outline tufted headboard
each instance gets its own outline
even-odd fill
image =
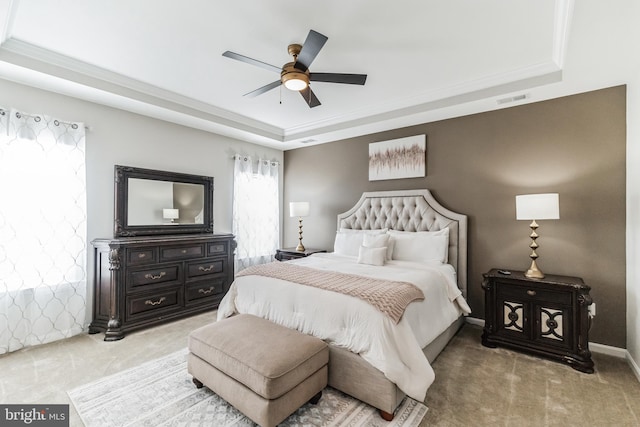
[[[466,215],[453,212],[444,207],[434,199],[429,190],[421,189],[419,190],[409,190],[370,192],[363,193],[359,201],[348,211],[337,216],[337,223],[338,231],[342,228],[351,229],[379,229],[386,228],[401,231],[438,231],[449,227],[448,262],[456,269],[458,284],[464,297],[467,298],[467,219]]]

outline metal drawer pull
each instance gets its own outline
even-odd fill
[[[160,272],[160,274],[158,275],[154,275],[149,273],[144,276],[146,279],[150,279],[155,280],[159,279],[166,275],[166,272]]]
[[[146,254],[144,253],[139,253],[138,256],[138,258],[145,258],[146,256]]]
[[[212,271],[214,269],[214,265],[210,265],[209,267],[204,267],[200,266],[199,269],[200,271],[207,272]]]
[[[210,288],[206,290],[201,288],[198,291],[198,292],[206,295],[211,293],[215,288],[216,287],[210,287]]]
[[[185,250],[184,248],[181,252],[182,254],[186,254],[187,252],[186,248]]]
[[[150,305],[155,306],[160,304],[166,300],[166,297],[161,297],[159,300],[154,302],[155,301],[147,300],[145,301],[145,305]]]
[[[536,295],[536,291],[534,290],[527,290],[527,294],[530,296],[534,296]]]

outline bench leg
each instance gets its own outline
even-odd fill
[[[314,404],[314,405],[318,403],[321,398],[322,394],[322,391],[320,391],[309,400],[309,403]]]
[[[392,421],[394,417],[394,414],[391,414],[387,412],[380,410],[380,416],[386,421]]]
[[[194,377],[192,380],[195,385],[198,389],[202,388],[204,385],[203,383]]]

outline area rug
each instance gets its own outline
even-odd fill
[[[169,355],[71,390],[68,394],[86,427],[163,426],[179,426],[252,427],[256,425],[224,400],[205,387],[197,389],[187,371],[186,362],[187,349]],[[304,426],[314,427],[327,426],[377,427],[417,427],[429,409],[421,403],[407,397],[398,409],[393,421],[387,422],[380,417],[376,409],[327,386],[318,405],[306,404],[283,422],[281,426],[295,427]]]

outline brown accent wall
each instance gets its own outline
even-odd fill
[[[597,314],[590,333],[590,341],[622,348],[626,347],[625,244],[626,87],[619,86],[596,91],[484,113],[430,123],[331,143],[286,151],[284,157],[284,200],[287,213],[289,201],[310,201],[311,215],[304,219],[304,243],[306,247],[332,250],[336,226],[336,215],[349,209],[364,191],[428,188],[446,208],[469,215],[468,298],[474,317],[484,318],[484,296],[481,287],[481,274],[493,267],[522,270],[529,267],[529,223],[515,220],[515,194],[558,192],[560,199],[560,219],[556,221],[539,221],[539,264],[542,272],[582,277],[592,288],[591,294],[597,306]],[[421,178],[368,182],[368,144],[417,134],[427,134],[427,177]],[[284,246],[294,246],[297,242],[297,219],[286,216],[284,222]]]

